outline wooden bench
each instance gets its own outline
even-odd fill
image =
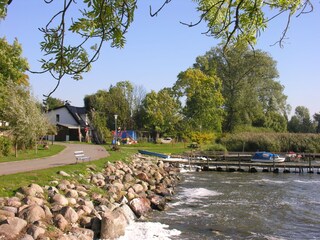
[[[76,164],[77,162],[82,160],[84,162],[85,160],[89,160],[90,162],[90,157],[85,155],[84,152],[85,151],[76,151],[75,150],[74,155],[76,159]]]

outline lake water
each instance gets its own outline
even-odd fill
[[[183,180],[176,189],[176,194],[173,201],[169,203],[169,209],[164,212],[154,212],[151,217],[151,222],[138,222],[130,225],[124,239],[192,239],[266,239],[270,240],[281,239],[320,239],[320,174],[286,174],[260,173],[198,172],[183,173]]]

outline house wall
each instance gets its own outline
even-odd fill
[[[79,125],[78,124],[74,119],[68,110],[64,107],[65,108],[61,108],[53,110],[47,113],[48,115],[48,117],[51,123],[55,125],[58,123],[67,124],[75,125]],[[56,120],[56,116],[58,113],[60,117],[60,121],[58,122]]]

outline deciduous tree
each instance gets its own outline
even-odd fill
[[[198,69],[189,69],[178,74],[178,79],[174,85],[173,88],[177,97],[183,100],[185,97],[185,105],[183,109],[183,113],[190,126],[195,130],[214,131],[221,132],[222,128],[222,123],[224,112],[223,108],[222,108],[224,101],[221,91],[222,87],[220,79],[214,75],[208,76]]]
[[[276,62],[266,53],[259,50],[254,51],[245,46],[239,46],[231,51],[224,51],[221,47],[213,48],[204,55],[197,58],[194,67],[201,70],[204,73],[210,76],[218,76],[222,82],[222,92],[225,100],[224,107],[226,114],[224,121],[224,131],[232,131],[240,125],[252,125],[258,127],[266,127],[275,126],[271,121],[278,121],[280,116],[285,117],[288,106],[286,103],[286,97],[283,93],[284,88],[280,83],[275,80],[278,78],[278,72],[276,66]],[[283,132],[286,128],[285,124],[280,128]],[[280,126],[277,126],[278,131]]]
[[[169,90],[165,88],[158,92],[152,91],[148,93],[143,101],[143,107],[141,112],[144,125],[144,128],[152,132],[153,134],[154,141],[156,141],[160,134],[168,135],[173,134],[175,126],[180,121],[181,117],[179,113],[180,107],[179,103],[174,99]]]

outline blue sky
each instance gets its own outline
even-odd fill
[[[196,58],[217,45],[219,41],[201,34],[206,29],[204,24],[193,28],[189,28],[180,24],[179,21],[194,22],[198,20],[198,14],[195,10],[195,4],[191,1],[179,0],[173,1],[155,18],[149,17],[149,4],[152,3],[154,7],[160,6],[163,0],[140,0],[140,4],[135,14],[135,20],[127,35],[127,43],[124,49],[113,49],[105,44],[100,58],[93,66],[92,70],[84,75],[84,79],[80,81],[65,78],[53,96],[65,100],[70,100],[73,105],[83,106],[83,99],[85,95],[94,93],[101,89],[108,89],[111,84],[127,80],[136,85],[143,85],[147,91],[156,90],[166,87],[171,87],[177,79],[178,73],[192,66]],[[269,53],[278,62],[279,80],[285,87],[284,93],[288,96],[288,102],[292,107],[292,115],[296,106],[306,106],[312,115],[320,110],[320,97],[319,93],[320,85],[320,45],[320,30],[318,26],[320,21],[320,5],[316,3],[314,12],[292,20],[284,48],[280,48],[278,45],[272,46],[279,38],[286,23],[284,18],[280,18],[272,23],[266,31],[261,35],[257,47]],[[38,27],[43,27],[49,19],[53,10],[41,1],[13,1],[9,8],[7,18],[0,23],[0,37],[5,36],[11,44],[16,36],[23,47],[23,54],[28,60],[32,70],[40,69],[37,61],[42,57],[39,48],[41,37]],[[30,74],[30,80],[34,94],[39,100],[43,99],[42,95],[50,92],[55,87],[55,81],[47,75],[38,75]],[[56,1],[57,5],[63,1]]]

